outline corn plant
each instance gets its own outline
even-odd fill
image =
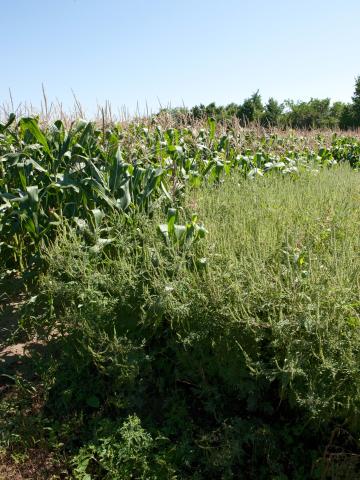
[[[235,172],[251,179],[267,174],[296,175],[304,170],[333,165],[345,161],[355,168],[359,165],[360,145],[357,139],[334,137],[330,145],[324,146],[319,138],[317,150],[297,148],[297,139],[290,136],[285,140],[274,136],[264,137],[258,142],[249,132],[243,137],[253,148],[242,148],[240,133],[230,128],[220,131],[214,119],[210,118],[205,127],[198,130],[192,127],[163,129],[160,125],[131,124],[126,127],[114,124],[107,128],[99,128],[95,123],[79,120],[66,127],[60,119],[46,128],[41,127],[38,118],[25,117],[17,120],[12,113],[6,122],[0,124],[0,251],[3,264],[23,270],[31,267],[39,258],[43,244],[55,237],[59,226],[68,218],[78,226],[79,221],[91,227],[96,210],[107,216],[115,211],[129,217],[136,209],[151,214],[156,208],[166,210],[180,205],[182,192],[187,188],[196,188],[205,183],[220,185],[225,177]],[[175,231],[170,223],[169,238],[174,239]],[[275,153],[273,146],[276,141],[280,147]],[[177,236],[181,229],[176,228]],[[189,222],[194,226],[196,221]]]
[[[177,223],[178,219],[178,210],[171,207],[168,211],[166,224],[161,224],[157,227],[168,245],[176,245],[182,248],[187,247],[202,238],[208,233],[203,224],[197,224],[197,214],[192,214],[191,221],[184,224]]]

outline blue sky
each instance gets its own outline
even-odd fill
[[[349,101],[353,92],[355,76],[360,75],[360,0],[300,0],[237,0],[172,0],[0,0],[1,51],[0,102],[8,100],[10,87],[15,103],[27,101],[39,107],[41,99],[41,85],[44,84],[49,100],[59,99],[66,109],[73,104],[72,89],[90,116],[98,104],[109,100],[115,111],[124,105],[133,113],[138,102],[140,110],[144,111],[146,103],[150,109],[156,111],[160,105],[187,106],[214,101],[219,104],[241,101],[259,89],[263,99],[273,96],[278,99],[308,99],[312,97],[329,97],[334,100]]]

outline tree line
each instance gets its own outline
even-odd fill
[[[289,127],[302,129],[323,128],[339,128],[345,130],[360,128],[360,75],[355,79],[355,90],[350,104],[338,101],[332,103],[330,98],[321,99],[312,98],[308,101],[300,101],[286,100],[281,103],[272,97],[264,104],[258,90],[240,104],[231,103],[226,106],[218,106],[213,102],[207,105],[199,104],[190,109],[184,108],[164,109],[175,116],[184,113],[189,113],[196,119],[207,117],[212,117],[218,120],[222,120],[236,116],[243,126],[255,122],[266,127]]]

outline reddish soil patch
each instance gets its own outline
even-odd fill
[[[0,480],[57,480],[70,478],[69,472],[62,470],[59,464],[53,459],[51,455],[38,449],[31,449],[26,457],[22,458],[12,458],[9,456],[4,456],[0,457]]]
[[[45,342],[35,338],[30,340],[22,339],[11,343],[11,339],[18,327],[19,309],[23,302],[23,297],[0,303],[0,401],[3,400],[13,393],[13,383],[9,377],[18,375],[29,380],[34,380],[34,373],[31,369],[31,365],[30,358],[34,351],[43,349],[45,346]],[[67,479],[71,477],[68,472],[63,470],[60,463],[54,459],[52,454],[40,448],[34,448],[29,450],[26,455],[6,453],[0,453],[0,480],[50,480]]]

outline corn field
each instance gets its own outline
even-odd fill
[[[80,120],[72,123],[67,129],[60,119],[43,129],[36,118],[16,118],[12,113],[6,123],[0,125],[0,253],[3,264],[23,271],[32,267],[38,261],[40,248],[54,237],[58,228],[66,220],[93,235],[93,247],[100,248],[112,240],[106,237],[106,228],[101,229],[109,212],[119,212],[128,217],[136,210],[150,214],[155,209],[166,210],[178,206],[185,189],[197,188],[204,184],[219,184],[234,171],[249,179],[275,173],[296,176],[307,170],[315,170],[345,162],[356,168],[360,160],[360,142],[350,137],[334,137],[330,145],[324,146],[320,135],[315,144],[299,150],[295,142],[284,141],[279,134],[265,135],[254,146],[249,135],[233,128],[221,128],[210,118],[202,128],[186,127],[164,129],[153,121],[148,125],[136,123],[123,126],[114,124],[107,127]]]

